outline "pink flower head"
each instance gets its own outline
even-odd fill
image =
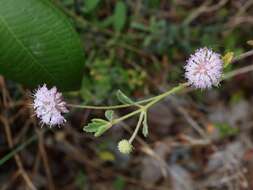
[[[212,85],[217,86],[221,80],[222,75],[223,63],[222,59],[220,54],[214,52],[210,49],[209,49],[205,47],[197,50],[196,51],[193,55],[191,55],[186,64],[184,68],[185,68],[185,76],[188,81],[193,87],[203,89],[212,87]]]
[[[50,89],[49,90],[45,84],[43,86],[38,88],[34,94],[34,98],[33,105],[36,114],[39,119],[41,119],[41,122],[50,126],[61,125],[65,122],[66,122],[65,118],[60,114],[65,113],[69,112],[68,111],[66,107],[66,103],[63,101],[62,94],[58,92],[56,87],[54,87]]]

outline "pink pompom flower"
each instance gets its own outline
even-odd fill
[[[43,86],[38,88],[33,95],[34,99],[33,103],[33,107],[38,118],[41,120],[42,124],[47,124],[45,125],[53,126],[57,125],[59,126],[66,122],[65,118],[62,115],[62,113],[67,113],[69,112],[67,108],[66,107],[66,102],[63,101],[63,98],[61,93],[57,92],[57,88],[55,87],[48,89],[45,83]]]
[[[223,67],[223,62],[220,54],[214,52],[210,49],[209,49],[205,47],[203,48],[197,49],[195,53],[191,55],[186,64],[184,68],[185,68],[185,76],[191,86],[202,89],[211,88],[213,85],[217,87],[221,80]]]

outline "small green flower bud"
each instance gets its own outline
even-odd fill
[[[132,150],[133,146],[130,144],[128,140],[124,139],[122,140],[118,143],[118,147],[119,151],[123,154],[129,154]]]

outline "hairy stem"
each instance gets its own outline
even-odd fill
[[[170,90],[163,93],[155,97],[154,100],[147,104],[144,108],[148,109],[149,108],[153,105],[160,101],[166,97],[172,94],[179,92],[185,88],[190,84],[187,83],[182,83],[184,84],[179,84],[179,85],[175,87]]]
[[[105,109],[103,110],[112,109],[116,109],[129,107],[134,106],[141,104],[143,104],[151,101],[155,99],[157,97],[152,97],[144,100],[138,101],[133,104],[124,104],[112,106],[97,106],[83,105],[67,104],[68,107],[78,108],[85,109],[98,109],[102,110]]]
[[[112,125],[113,125],[120,122],[133,116],[142,112],[146,112],[150,107],[158,102],[164,98],[172,94],[176,93],[180,91],[186,87],[187,87],[188,83],[183,83],[157,96],[153,97],[151,102],[132,112],[119,118],[112,121]]]
[[[139,130],[144,117],[145,112],[141,112],[137,125],[134,132],[129,140],[129,142],[131,145],[133,141],[137,134]]]

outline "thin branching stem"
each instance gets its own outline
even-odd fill
[[[140,114],[138,122],[134,132],[129,140],[129,142],[131,145],[136,136],[141,126],[141,124],[143,120],[145,112],[141,112],[141,114]]]
[[[76,108],[87,109],[96,109],[103,110],[112,109],[116,109],[125,108],[138,105],[146,103],[151,101],[155,99],[157,97],[152,97],[147,99],[139,101],[138,101],[133,104],[123,104],[112,106],[99,106],[83,105],[67,104],[68,107]]]

